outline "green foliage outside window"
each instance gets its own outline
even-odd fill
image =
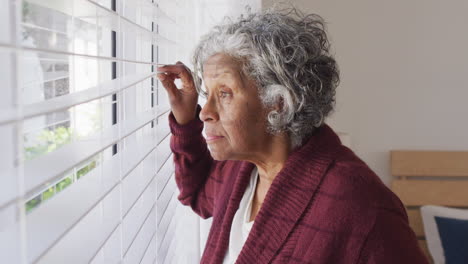
[[[56,184],[55,187],[53,186],[44,191],[40,194],[27,202],[25,206],[25,208],[27,213],[29,212],[43,202],[49,199],[59,192],[63,190],[67,187],[73,183],[74,174],[71,174]]]
[[[28,212],[32,210],[32,209],[36,207],[41,203],[42,199],[42,195],[39,195],[35,197],[27,202],[25,206],[26,212]]]
[[[56,185],[56,191],[58,192],[64,189],[70,185],[71,183],[72,185],[73,179],[73,175],[71,175],[67,177],[62,180],[58,183]]]
[[[50,187],[37,196],[30,200],[26,202],[25,207],[27,213],[28,213],[39,205],[43,202],[49,199],[59,192],[63,190],[73,183],[74,183],[74,174],[69,174],[69,175],[61,180],[61,181]],[[96,157],[91,162],[76,172],[76,181],[82,177],[88,173],[97,166],[97,162]]]
[[[70,142],[72,138],[72,132],[71,128],[60,126],[53,130],[43,130],[36,140],[42,143],[35,146],[25,148],[25,159],[30,160],[36,157],[53,151],[61,146]],[[56,194],[71,185],[75,180],[75,174],[73,173],[68,175],[60,181],[35,197],[26,202],[25,207],[27,213],[38,206],[43,202],[51,198]],[[80,169],[76,173],[76,179],[79,179],[88,173],[97,166],[97,157],[94,157],[88,164]]]
[[[71,141],[72,129],[68,127],[60,126],[53,130],[46,129],[42,131],[37,140],[42,143],[31,147],[27,147],[24,149],[25,153],[24,154],[25,160],[30,160],[36,157],[52,151],[63,145],[67,144]],[[63,189],[72,183],[72,178],[66,178],[57,184],[56,190],[53,186],[48,189],[35,197],[26,202],[25,206],[26,212],[30,212],[34,208],[36,207],[44,201],[50,198],[57,192]],[[25,142],[27,139],[25,137]]]
[[[42,193],[42,201],[44,201],[52,197],[55,193],[55,189],[53,186],[51,187]]]
[[[83,176],[85,175],[90,171],[96,167],[96,162],[95,160],[93,161],[86,166],[77,171],[77,179],[79,179]]]
[[[53,130],[45,129],[41,133],[37,138],[39,142],[43,142],[42,144],[38,144],[35,146],[25,148],[25,160],[30,160],[36,157],[53,151],[61,146],[66,144],[70,142],[72,138],[72,129],[68,127],[60,126]]]

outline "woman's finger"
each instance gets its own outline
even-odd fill
[[[158,75],[157,73],[158,80],[159,79],[168,93],[168,95],[172,98],[173,98],[177,97],[178,91],[178,89],[174,82],[174,77],[169,74],[159,73]]]
[[[191,72],[183,63],[179,62],[175,63],[177,64],[171,65],[165,65],[157,68],[157,71],[159,71],[167,73],[171,73],[177,75],[177,77],[181,79],[182,83],[184,84],[182,89],[186,90],[187,89],[191,90],[195,90],[194,80],[193,80]]]

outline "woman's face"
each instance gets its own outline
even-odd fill
[[[256,156],[269,150],[269,144],[272,138],[266,131],[266,112],[262,105],[258,95],[257,89],[253,81],[248,79],[241,74],[241,66],[240,62],[225,54],[216,54],[206,60],[203,66],[204,70],[203,74],[203,78],[206,90],[208,94],[207,101],[200,113],[200,118],[204,123],[206,136],[206,140],[212,156],[215,160],[245,160],[254,161]]]

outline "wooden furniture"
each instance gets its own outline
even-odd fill
[[[423,224],[419,208],[423,205],[437,205],[461,208],[468,208],[468,152],[458,151],[417,151],[395,150],[391,152],[391,170],[393,179],[391,188],[396,195],[398,195],[406,207],[410,224],[417,236],[421,247],[430,260],[431,258],[426,244]]]

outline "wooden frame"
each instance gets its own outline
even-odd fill
[[[463,208],[468,207],[468,152],[460,151],[417,151],[395,150],[391,152],[391,168],[393,179],[391,187],[393,191],[402,201],[406,207],[410,225],[418,238],[421,247],[430,260],[431,257],[428,251],[424,233],[424,228],[419,208],[423,205],[435,205],[459,207]]]

